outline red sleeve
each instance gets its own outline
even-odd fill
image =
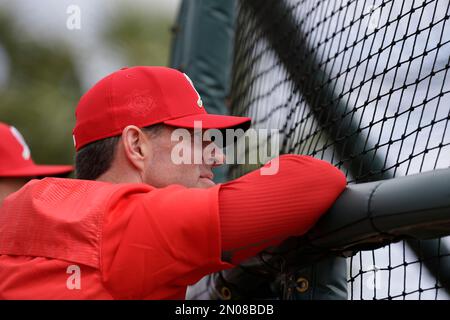
[[[208,189],[190,189],[175,185],[160,189],[156,189],[143,185],[125,186],[111,198],[103,227],[102,264],[102,274],[105,285],[116,298],[139,298],[151,295],[156,298],[166,299],[164,288],[177,288],[195,283],[205,275],[232,266],[221,261],[220,232],[218,206],[218,186]]]
[[[240,178],[222,185],[219,196],[223,259],[236,264],[256,254],[269,246],[277,245],[288,237],[301,235],[308,231],[330,207],[346,186],[346,179],[342,172],[327,162],[307,156],[283,155],[277,159],[279,163],[279,171],[273,175],[261,175],[259,170],[255,171]]]

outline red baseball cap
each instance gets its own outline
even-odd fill
[[[162,67],[138,66],[129,68],[123,68],[107,76],[101,80],[82,96],[76,110],[76,123],[73,133],[75,147],[77,151],[89,143],[106,138],[120,135],[123,129],[129,125],[135,125],[139,127],[144,127],[159,123],[163,123],[172,126],[186,128],[194,128],[194,121],[201,121],[202,129],[214,129],[241,128],[245,130],[250,126],[251,118],[208,114],[204,107],[200,96],[187,75],[174,69]]]
[[[63,165],[36,165],[31,158],[30,150],[20,132],[14,127],[0,122],[0,177],[31,177],[56,176],[70,173],[73,169],[73,166]]]

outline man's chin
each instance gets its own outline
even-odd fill
[[[214,187],[216,185],[215,182],[208,178],[199,178],[198,183],[199,184],[197,184],[199,188],[207,188]]]

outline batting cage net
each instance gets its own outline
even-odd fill
[[[373,0],[269,0],[265,1],[247,0],[239,2],[236,31],[231,102],[233,114],[252,117],[254,128],[277,128],[280,133],[280,153],[292,153],[309,155],[329,161],[346,173],[349,185],[408,175],[450,166],[450,80],[448,75],[450,59],[450,2],[446,0],[405,1]],[[348,286],[350,299],[449,299],[447,275],[450,271],[440,267],[442,261],[449,258],[449,238],[422,241],[411,240],[390,244],[379,249],[361,251],[348,259]],[[240,166],[231,167],[231,177],[241,176],[245,170]]]

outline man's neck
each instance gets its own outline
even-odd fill
[[[118,173],[114,170],[109,170],[103,174],[96,179],[96,181],[102,182],[106,182],[115,184],[124,183],[142,183],[142,181],[139,175],[128,172],[124,170],[124,172]]]
[[[24,185],[28,182],[29,178],[0,178],[0,205],[6,197],[13,193],[17,191]]]

